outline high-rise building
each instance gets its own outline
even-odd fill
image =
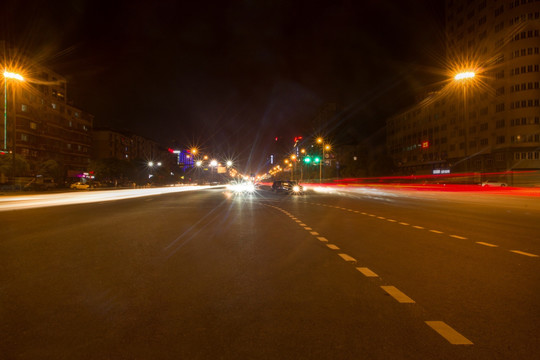
[[[402,174],[419,174],[469,172],[493,173],[514,170],[540,170],[540,17],[540,0],[446,0],[446,25],[448,81],[445,85],[429,92],[423,101],[387,120],[387,146],[389,154]]]
[[[11,157],[15,154],[24,158],[30,166],[29,171],[15,173],[15,175],[37,175],[42,165],[49,160],[54,160],[63,170],[65,176],[85,171],[90,161],[91,136],[93,116],[74,106],[68,100],[66,79],[53,71],[32,61],[28,58],[23,56],[16,50],[8,47],[6,42],[0,42],[0,56],[2,63],[2,72],[1,87],[3,120],[0,125],[2,141],[2,156]]]

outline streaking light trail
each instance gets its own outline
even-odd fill
[[[28,195],[0,197],[0,211],[18,210],[45,207],[81,204],[99,202],[120,200],[171,193],[200,190],[208,188],[216,188],[216,186],[184,186],[180,187],[166,187],[160,188],[138,189],[106,190],[99,191],[79,192],[60,193],[37,195]]]

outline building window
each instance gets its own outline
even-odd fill
[[[25,104],[21,104],[21,111],[26,112],[28,111],[28,106]]]
[[[38,129],[37,128],[37,124],[34,122],[30,122],[30,128],[34,130]]]

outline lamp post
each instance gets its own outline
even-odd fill
[[[321,137],[320,137],[316,139],[316,142],[321,145],[322,151],[322,158],[319,163],[319,182],[322,183],[322,164],[325,159],[325,151],[329,151],[331,148],[332,147],[328,144],[325,144],[324,139]]]
[[[476,74],[472,71],[465,71],[457,73],[454,77],[454,81],[458,82],[462,86],[463,92],[463,105],[465,129],[464,128],[465,142],[465,153],[464,157],[465,165],[465,172],[468,172],[469,166],[468,167],[469,158],[468,160],[469,152],[469,145],[468,138],[469,126],[467,106],[467,88],[470,84],[470,83],[474,78]]]
[[[20,81],[25,81],[22,75],[5,70],[3,74],[4,76],[5,91],[4,92],[4,147],[3,151],[7,153],[7,83],[8,79],[14,79]],[[13,95],[14,113],[13,117],[12,144],[12,176],[14,181],[15,175],[15,165],[16,161],[15,157],[16,147],[16,102],[15,97],[16,93],[13,89]]]
[[[217,159],[216,161],[215,159],[210,162],[210,165],[212,169],[212,180],[215,180],[215,169],[218,165]]]
[[[296,165],[296,160],[297,158],[295,154],[293,154],[290,156],[292,168],[292,176],[291,180],[294,180],[294,176]]]

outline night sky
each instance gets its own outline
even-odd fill
[[[68,96],[76,105],[95,115],[95,126],[106,126],[147,136],[165,145],[198,146],[218,155],[234,156],[242,161],[264,157],[265,149],[275,136],[311,136],[319,131],[311,122],[318,108],[326,102],[337,102],[347,109],[346,126],[352,139],[367,139],[384,126],[385,119],[401,108],[411,105],[417,90],[438,80],[432,71],[441,66],[444,55],[443,0],[259,1],[254,0],[222,1],[40,1],[8,0],[2,5],[1,38],[26,51],[34,59],[68,78]]]

